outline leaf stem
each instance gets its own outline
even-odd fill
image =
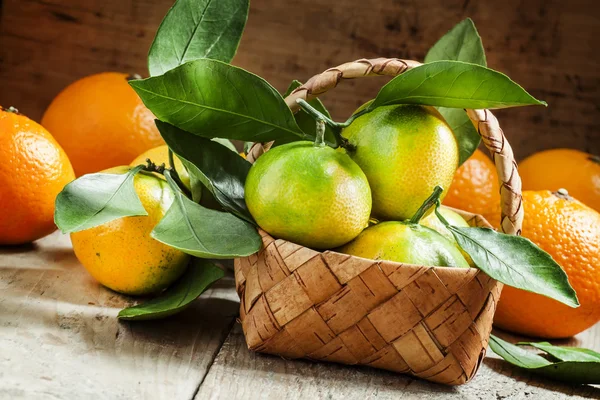
[[[341,136],[341,132],[344,127],[344,124],[336,122],[313,107],[309,103],[303,99],[297,99],[296,102],[303,110],[317,121],[322,120],[325,124],[329,126],[334,134],[338,143],[343,147],[347,144],[347,139]],[[319,126],[317,124],[317,129]]]
[[[325,121],[320,118],[316,120],[316,138],[314,143],[315,147],[325,147],[326,145],[324,138],[325,130]]]
[[[434,189],[431,195],[426,199],[413,216],[409,221],[409,223],[418,224],[419,222],[425,214],[432,206],[436,205],[436,212],[437,210],[437,204],[439,203],[439,199],[443,191],[442,187],[438,185]]]

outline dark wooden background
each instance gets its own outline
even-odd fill
[[[252,0],[248,25],[234,64],[244,67],[264,77],[282,91],[292,79],[306,80],[313,74],[346,61],[364,57],[395,57],[422,60],[428,48],[453,25],[468,16],[474,19],[484,42],[490,67],[502,71],[521,84],[535,96],[548,102],[549,108],[532,107],[499,111],[498,116],[519,158],[537,150],[555,147],[571,147],[598,153],[600,149],[600,13],[597,0],[514,0],[492,1],[460,0],[394,0],[388,1],[332,0]],[[3,0],[1,8],[0,39],[0,105],[13,105],[38,120],[53,97],[67,84],[86,75],[106,70],[146,73],[146,54],[155,30],[173,0]],[[324,98],[335,118],[344,119],[360,104],[376,94],[382,81],[375,79],[346,82]]]

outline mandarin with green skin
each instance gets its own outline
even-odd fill
[[[461,252],[471,266],[475,266],[475,265],[469,255],[460,248],[454,236],[450,231],[438,217],[434,211],[420,221],[421,225],[434,230],[439,233],[456,246]],[[450,225],[458,227],[469,227],[469,224],[456,212],[446,207],[442,206],[437,210]]]
[[[356,239],[336,250],[339,252],[373,260],[385,260],[403,263],[428,266],[469,267],[468,263],[454,244],[434,230],[420,225],[407,222],[387,221],[366,228]]]
[[[404,220],[410,218],[421,205],[421,200],[429,195],[437,184],[445,189],[450,186],[459,161],[458,144],[452,131],[443,118],[433,107],[414,105],[393,105],[380,107],[355,119],[342,133],[349,143],[347,154],[363,169],[371,187],[373,199],[373,216],[383,220]]]
[[[368,225],[371,209],[371,192],[367,179],[361,169],[348,155],[325,146],[316,146],[312,142],[300,141],[279,146],[265,153],[254,163],[247,177],[245,185],[245,198],[248,209],[260,227],[273,236],[305,246],[320,249],[328,249],[342,245],[353,239]]]
[[[189,256],[152,238],[150,233],[164,216],[174,200],[174,193],[165,180],[148,173],[138,173],[134,179],[134,186],[137,194],[148,215],[120,218],[87,230],[71,233],[71,239],[76,257],[96,280],[112,290],[129,295],[144,295],[158,293],[167,287],[183,274],[189,261]],[[119,174],[126,173],[131,167],[122,166],[109,169],[102,172]]]

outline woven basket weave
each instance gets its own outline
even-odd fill
[[[375,261],[329,251],[320,252],[280,239],[275,239],[261,231],[263,246],[258,254],[235,260],[236,288],[241,300],[240,318],[249,349],[290,358],[304,358],[348,364],[358,364],[409,374],[432,381],[452,385],[464,384],[474,376],[486,351],[495,310],[502,285],[478,269],[410,265],[386,261]],[[521,185],[511,147],[505,139],[496,119],[488,110],[466,110],[493,157],[501,182],[502,216],[501,230],[510,234],[519,234],[522,220]],[[373,75],[395,76],[420,63],[396,59],[363,59],[338,66],[313,77],[289,96],[285,101],[295,113],[298,109],[296,98],[309,100],[335,87],[341,80]],[[271,147],[272,143],[255,144],[247,156],[251,162]],[[490,226],[481,216],[457,210],[473,226]]]

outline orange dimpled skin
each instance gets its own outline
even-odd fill
[[[47,128],[66,151],[72,163],[77,176],[102,170],[113,166],[129,164],[135,157],[147,150],[164,143],[154,123],[154,116],[144,105],[138,96],[128,83],[128,74],[107,72],[85,77],[68,86],[53,100],[42,119],[42,125]]]
[[[496,208],[500,203],[500,192],[497,172],[494,163],[481,151],[477,149],[470,158],[459,167],[456,172],[447,194],[442,204],[477,214],[485,214]]]
[[[46,129],[22,115],[12,111],[5,110],[0,107],[0,203],[1,207],[0,222],[0,245],[15,245],[30,242],[47,235],[56,229],[53,218],[55,198],[65,185],[74,179],[73,169],[65,152]]]
[[[120,218],[87,230],[72,233],[71,238],[75,255],[93,277],[104,286],[121,293],[132,295],[154,294],[160,292],[181,276],[185,270],[189,259],[188,255],[153,239],[150,234],[157,223],[162,219],[173,201],[175,195],[164,180],[151,175],[138,173],[134,179],[134,185],[141,202],[149,215],[145,216]],[[129,167],[117,167],[103,172],[109,173],[125,173]]]
[[[536,153],[528,157],[519,164],[519,171],[522,181],[524,190],[548,190],[555,191],[562,188],[567,189],[570,195],[590,207],[600,212],[600,157],[577,150],[571,149],[553,149]]]
[[[572,308],[546,297],[506,286],[504,288],[495,314],[494,323],[497,327],[525,335],[544,338],[563,338],[577,334],[592,326],[600,320],[600,214],[575,199],[561,194],[548,191],[524,191],[523,196],[523,204],[525,213],[522,234],[551,255],[556,262],[562,266],[578,296],[581,305],[577,308]]]

